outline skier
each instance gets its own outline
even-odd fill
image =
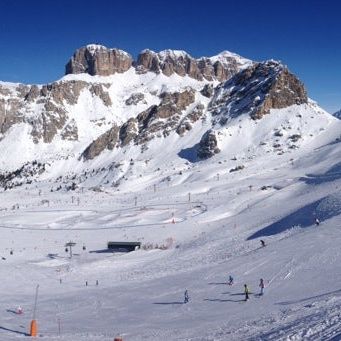
[[[229,278],[228,285],[233,285],[234,278],[233,280],[233,278],[230,274]]]
[[[21,306],[18,306],[16,311],[18,315],[19,313],[21,315],[23,312],[23,310]]]
[[[187,288],[184,293],[184,304],[188,303],[189,301],[189,296]]]
[[[315,223],[317,227],[320,223],[319,219],[317,218],[316,217],[315,222]]]
[[[244,290],[245,296],[245,300],[246,302],[249,298],[249,289],[247,285],[248,284],[244,284]]]
[[[264,282],[262,278],[261,277],[259,285],[260,289],[260,295],[261,297],[264,293],[264,289],[265,285],[264,287]]]
[[[266,245],[264,240],[260,240],[262,248],[263,247],[267,246]]]

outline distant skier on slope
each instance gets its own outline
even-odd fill
[[[227,284],[229,285],[233,285],[234,280],[232,276],[230,274],[229,279]]]
[[[187,288],[184,293],[184,304],[188,303],[189,301],[189,296]]]
[[[248,284],[244,284],[244,289],[245,297],[245,301],[249,300],[249,292],[250,294],[249,289],[247,285]]]
[[[320,224],[320,222],[318,218],[316,218],[315,221],[316,226],[319,226]]]
[[[261,297],[264,293],[264,287],[265,287],[263,279],[261,277],[259,285],[260,289],[260,295]]]
[[[264,240],[260,240],[262,248],[263,247],[267,246],[266,245]]]

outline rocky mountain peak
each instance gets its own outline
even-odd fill
[[[139,55],[136,65],[137,71],[141,73],[149,71],[157,73],[162,73],[167,76],[171,76],[173,74],[177,74],[181,76],[187,76],[201,81],[204,80],[212,81],[214,80],[223,81],[228,79],[248,65],[253,63],[249,60],[227,51],[225,51],[216,56],[210,57],[203,57],[196,59],[191,56],[186,52],[181,50],[165,50],[158,53],[148,49],[142,51]]]
[[[227,142],[233,142],[245,121],[252,127],[260,127],[267,121],[271,121],[271,117],[260,120],[273,109],[282,109],[296,105],[288,111],[298,112],[306,110],[315,113],[317,109],[308,101],[306,91],[302,83],[282,63],[272,60],[259,63],[248,60],[228,51],[209,57],[194,58],[185,51],[167,50],[156,52],[149,50],[142,51],[135,62],[129,54],[119,49],[110,49],[101,45],[91,44],[77,50],[66,67],[68,73],[106,76],[115,75],[109,78],[70,75],[50,84],[42,85],[31,85],[0,83],[0,149],[10,150],[7,145],[15,145],[20,152],[12,159],[9,154],[3,154],[0,159],[11,172],[36,159],[52,164],[66,162],[84,162],[84,167],[91,167],[93,159],[97,159],[106,164],[114,162],[134,167],[123,162],[125,153],[131,155],[130,159],[150,157],[152,152],[171,144],[177,146],[180,157],[190,161],[209,158],[226,151]],[[51,152],[40,152],[45,144],[49,144],[56,154],[51,156]],[[301,138],[301,132],[289,135],[292,140]],[[276,131],[276,138],[283,133]],[[117,169],[118,175],[122,169]]]
[[[87,73],[91,75],[109,76],[118,73],[122,73],[126,71],[133,65],[138,73],[152,72],[169,76],[176,74],[180,76],[188,76],[197,80],[201,81],[205,80],[210,81],[224,81],[230,78],[242,69],[253,63],[251,61],[228,51],[224,51],[216,56],[210,57],[202,57],[198,59],[194,58],[186,52],[181,50],[171,50],[169,49],[157,52],[147,49],[143,50],[138,56],[137,61],[133,61],[131,55],[124,51],[116,48],[111,49],[102,45],[94,44],[89,44],[77,50],[76,51],[66,66],[66,74],[72,74]]]
[[[81,48],[76,51],[70,60],[66,65],[65,70],[65,74],[72,74],[87,73],[91,75],[109,76],[118,73],[122,73],[128,70],[132,66],[133,60],[130,54],[122,50],[115,48],[111,49],[101,45],[91,44]]]
[[[306,91],[302,82],[294,75],[281,63],[273,60],[271,60],[261,63],[255,63],[240,72],[230,79],[218,86],[210,104],[210,110],[212,114],[220,124],[224,124],[230,119],[243,114],[248,114],[254,119],[259,119],[270,112],[270,109],[281,109],[296,104],[305,104],[308,100]]]

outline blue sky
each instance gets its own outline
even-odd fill
[[[276,59],[281,61],[305,83],[310,97],[318,101],[321,106],[331,112],[341,109],[341,1],[292,0],[282,1],[255,0],[195,1],[178,0],[166,1],[117,1],[103,0],[90,1],[42,0],[0,0],[0,80],[29,83],[45,83],[54,81],[63,76],[65,64],[76,49],[89,43],[98,43],[111,47],[117,47],[125,50],[135,57],[143,48],[149,48],[157,51],[168,48],[185,50],[195,57],[214,55],[226,49],[254,60]]]

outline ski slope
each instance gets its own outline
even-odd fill
[[[234,142],[230,136],[220,142],[226,144],[226,152],[210,160],[187,164],[180,158],[159,157],[140,177],[138,168],[119,189],[96,185],[102,181],[94,177],[74,192],[50,191],[51,186],[57,186],[47,180],[0,192],[1,257],[0,306],[1,315],[0,340],[25,340],[32,316],[35,288],[39,284],[37,315],[40,340],[109,341],[119,334],[125,341],[140,340],[337,340],[341,340],[341,248],[341,162],[340,125],[333,122],[329,131],[320,133],[316,124],[308,125],[320,139],[306,140],[297,151],[281,154],[237,149],[242,133],[244,141],[263,141],[277,124],[275,115],[272,124],[270,116],[258,124],[270,127],[257,130],[245,127]],[[104,253],[107,241],[139,241],[149,247],[129,253]],[[247,165],[241,171],[229,172],[236,162],[229,160],[234,154]],[[74,257],[70,259],[63,246],[70,240],[77,243],[73,249]],[[243,284],[248,284],[252,293],[249,302],[244,301]],[[260,298],[258,285],[261,277],[265,282],[265,295]],[[189,290],[190,302],[183,305],[184,290]],[[232,287],[226,284],[229,274],[235,278]],[[23,307],[24,314],[16,314],[16,307]],[[260,247],[260,239],[266,240],[266,247]],[[315,217],[322,221],[319,226],[314,225]],[[270,132],[257,137],[257,131]],[[156,164],[162,170],[155,173]],[[105,154],[98,162],[104,162]]]

